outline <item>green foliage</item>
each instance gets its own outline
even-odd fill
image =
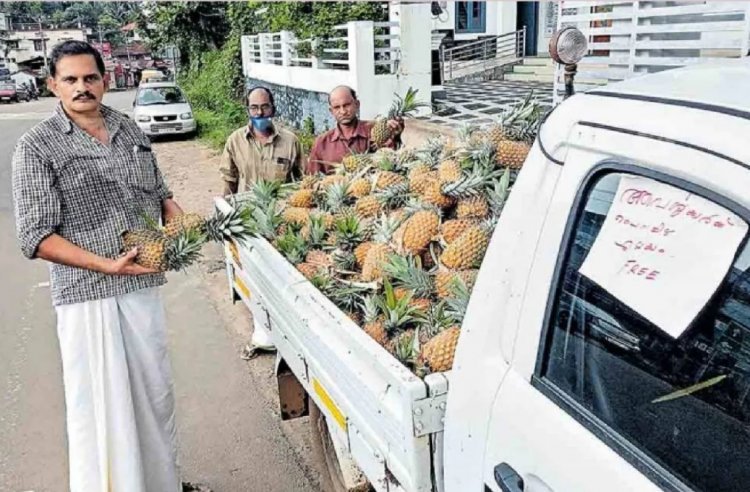
[[[292,31],[299,39],[328,38],[339,34],[332,27],[354,20],[387,21],[386,4],[375,2],[251,2],[159,2],[152,4],[148,18],[149,29],[144,33],[153,47],[175,44],[180,50],[183,69],[180,82],[193,106],[198,125],[199,136],[214,148],[221,148],[231,132],[248,122],[243,99],[245,84],[242,72],[240,36],[263,32]],[[298,133],[304,152],[308,153],[314,141],[315,129],[310,118]],[[312,54],[315,48],[309,43],[301,48],[303,53]]]

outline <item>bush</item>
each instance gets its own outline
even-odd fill
[[[242,101],[244,87],[239,56],[239,38],[234,38],[227,41],[221,50],[206,52],[197,60],[192,63],[188,71],[181,78],[181,83],[193,107],[198,126],[198,137],[216,149],[222,148],[229,134],[247,123],[247,114]]]

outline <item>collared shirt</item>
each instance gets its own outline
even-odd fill
[[[306,169],[307,174],[323,173],[328,174],[334,170],[335,164],[341,163],[346,156],[352,153],[364,153],[372,151],[374,147],[370,139],[370,132],[375,122],[360,120],[353,134],[349,138],[345,138],[338,125],[333,129],[328,131],[317,138],[310,152]],[[397,138],[395,142],[388,143],[387,147],[396,148],[401,139]]]
[[[123,246],[120,234],[124,231],[147,227],[144,214],[157,221],[161,218],[163,201],[172,196],[159,170],[148,139],[131,119],[111,108],[100,106],[110,141],[109,146],[101,143],[73,123],[59,104],[52,116],[30,130],[18,141],[13,160],[12,183],[18,239],[24,256],[35,258],[39,244],[53,233],[94,254],[113,259],[119,256]],[[164,284],[164,274],[133,276],[107,275],[93,271],[51,263],[51,291],[54,305],[78,303],[110,297]]]
[[[220,169],[225,185],[225,194],[247,191],[250,185],[261,179],[272,180],[288,181],[293,177],[301,177],[303,170],[301,146],[297,137],[294,133],[285,129],[274,127],[274,131],[268,140],[263,143],[256,139],[250,127],[243,127],[232,133],[227,140],[221,159]]]

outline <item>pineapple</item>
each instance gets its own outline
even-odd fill
[[[355,270],[356,264],[356,258],[353,252],[337,249],[331,253],[331,261],[333,266],[338,273],[351,273]]]
[[[306,256],[308,248],[308,246],[302,237],[298,234],[290,230],[288,230],[285,234],[277,238],[276,243],[276,249],[291,263],[295,265],[302,263]]]
[[[316,266],[322,268],[327,268],[331,267],[333,263],[331,256],[323,251],[319,250],[312,250],[307,253],[305,259],[305,263]]]
[[[356,215],[362,218],[374,217],[378,215],[382,207],[381,203],[375,195],[369,195],[359,199],[355,204]]]
[[[408,183],[404,181],[381,190],[375,193],[375,196],[382,205],[387,208],[400,208],[409,200],[410,196]]]
[[[384,280],[384,287],[383,296],[378,298],[381,312],[384,318],[384,328],[388,334],[392,334],[404,329],[411,325],[415,324],[418,320],[416,316],[417,312],[416,308],[412,306],[412,295],[408,292],[400,298],[396,296],[395,290],[388,280]]]
[[[405,168],[409,164],[418,160],[418,156],[416,151],[412,149],[406,149],[402,148],[397,151],[395,159],[398,168]]]
[[[388,341],[388,335],[385,329],[385,323],[380,311],[380,304],[377,297],[373,296],[369,296],[364,299],[362,308],[364,325],[363,330],[378,343],[382,346],[385,346]]]
[[[440,208],[446,208],[451,206],[454,202],[453,198],[443,193],[439,179],[429,179],[424,185],[424,190],[421,195],[422,201]]]
[[[441,184],[452,183],[457,181],[461,178],[462,170],[460,165],[457,161],[453,160],[446,160],[441,163],[438,167],[438,178]]]
[[[192,213],[187,213],[175,216],[168,220],[164,228],[164,233],[167,237],[172,238],[178,236],[181,232],[189,230],[195,230],[202,231],[205,225],[205,219],[198,214]]]
[[[442,331],[427,342],[423,347],[420,353],[419,358],[432,372],[444,372],[448,371],[452,368],[456,349],[460,334],[460,326],[453,326]]]
[[[453,271],[445,269],[440,269],[435,275],[434,281],[437,295],[440,299],[449,299],[452,295],[452,289],[455,283],[459,282],[465,285],[468,290],[471,291],[477,278],[478,270]]]
[[[478,267],[482,260],[488,246],[490,237],[489,233],[483,225],[476,225],[468,229],[453,242],[447,246],[441,256],[441,263],[449,269],[464,270]]]
[[[356,259],[356,264],[359,268],[363,267],[367,254],[371,248],[375,243],[373,242],[363,242],[357,246],[354,250],[354,254]]]
[[[320,268],[318,265],[315,265],[305,262],[296,265],[297,270],[301,272],[306,279],[311,280],[317,276],[318,276]]]
[[[383,273],[382,267],[392,249],[387,244],[375,243],[367,252],[362,269],[362,279],[367,282],[375,281],[382,279]]]
[[[441,237],[445,244],[450,244],[469,228],[477,223],[475,221],[467,219],[455,219],[443,222],[440,229]]]
[[[457,219],[463,219],[476,218],[480,219],[485,218],[489,215],[490,209],[489,204],[486,198],[482,196],[474,196],[457,201],[456,213]]]
[[[368,166],[372,165],[372,160],[369,154],[363,153],[357,153],[353,152],[343,158],[342,162],[342,166],[344,170],[348,173],[352,173],[360,170]]]
[[[427,164],[425,162],[419,161],[410,168],[408,172],[408,178],[411,182],[412,179],[430,172],[434,170]]]
[[[419,108],[426,104],[417,102],[416,97],[418,90],[409,88],[406,94],[403,98],[396,94],[396,98],[389,111],[386,118],[380,118],[375,121],[370,133],[370,139],[376,147],[382,147],[390,140],[394,137],[393,131],[388,127],[388,120],[399,119],[410,116]]]
[[[398,335],[387,347],[388,351],[400,362],[407,367],[413,370],[417,365],[420,352],[419,345],[419,336],[413,329],[409,329]]]
[[[205,234],[207,240],[222,243],[227,240],[234,240],[242,244],[250,237],[257,235],[258,231],[258,227],[257,222],[254,218],[252,209],[233,203],[233,208],[230,212],[226,214],[216,209],[214,215],[205,220],[204,226],[200,232]],[[275,202],[271,201],[268,206],[275,206]]]
[[[349,185],[347,189],[347,194],[355,198],[361,198],[367,196],[371,191],[371,187],[370,183],[367,179],[363,178],[355,178]]]
[[[384,272],[396,287],[399,292],[407,291],[411,293],[417,298],[428,299],[435,293],[435,285],[432,277],[429,273],[422,269],[421,260],[417,257],[408,256],[390,255],[384,267]]]
[[[320,182],[320,188],[325,191],[329,186],[339,183],[345,183],[347,180],[345,176],[338,174],[332,174],[334,175],[329,175],[323,178]]]
[[[409,183],[410,191],[418,195],[422,195],[426,192],[432,181],[438,181],[438,172],[434,171],[418,172],[416,168],[412,173],[409,174]]]
[[[500,124],[490,129],[488,133],[488,139],[494,146],[496,150],[496,161],[499,166],[514,169],[520,169],[523,164],[535,138],[542,111],[538,102],[532,99],[533,93],[530,93],[525,100],[507,111],[502,115]]]
[[[335,244],[339,247],[347,251],[351,251],[357,245],[362,241],[366,233],[365,229],[361,221],[355,216],[347,216],[336,221],[334,233]]]
[[[402,224],[403,231],[402,244],[404,252],[417,254],[425,250],[434,237],[438,234],[440,221],[440,218],[437,213],[427,210],[422,210],[415,213]]]
[[[394,172],[390,171],[381,171],[375,176],[375,180],[372,187],[373,190],[380,190],[391,187],[398,184],[405,182],[407,180],[402,176]]]
[[[300,183],[300,189],[305,189],[314,190],[319,182],[321,178],[317,175],[305,175]]]
[[[298,207],[288,207],[283,210],[282,217],[285,223],[291,225],[302,226],[306,225],[310,218],[310,209],[306,208]]]
[[[349,184],[345,181],[343,182],[335,183],[328,186],[323,193],[323,205],[326,210],[331,213],[338,213],[348,207],[352,202],[352,198],[349,193]]]
[[[307,208],[312,208],[313,206],[314,192],[309,189],[299,189],[299,190],[290,195],[287,200],[288,205],[292,207]]]
[[[512,169],[521,169],[531,148],[529,144],[525,142],[506,140],[502,140],[497,147],[497,159],[498,165]]]
[[[313,247],[319,247],[323,245],[326,237],[327,230],[324,217],[320,215],[314,215],[310,214],[308,223],[300,229],[300,234],[303,238],[306,241]]]
[[[273,180],[266,180],[262,179],[255,182],[252,186],[249,193],[249,201],[258,208],[267,208],[270,203],[275,201],[280,198],[283,192],[283,185],[281,181]]]
[[[125,252],[137,247],[138,253],[134,261],[141,266],[159,271],[175,271],[184,269],[200,257],[200,250],[207,240],[206,236],[193,229],[184,231],[173,238],[168,237],[160,231],[144,230],[126,231],[122,237]]]
[[[144,267],[160,271],[164,271],[164,256],[169,240],[164,234],[158,231],[150,230],[137,230],[124,232],[122,237],[124,246],[124,250],[128,251],[138,247],[138,253],[135,259],[136,263]]]

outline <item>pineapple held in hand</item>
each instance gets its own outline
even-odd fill
[[[195,230],[186,230],[172,237],[168,236],[161,231],[145,229],[144,230],[126,231],[123,235],[124,252],[135,248],[139,249],[135,259],[136,263],[144,267],[160,271],[177,271],[182,270],[197,260],[201,255],[200,250],[206,242],[206,236]]]
[[[395,99],[386,117],[377,119],[370,132],[370,139],[376,147],[382,147],[390,140],[395,137],[394,131],[388,125],[388,121],[411,116],[418,108],[425,106],[424,103],[417,102],[416,97],[418,90],[409,88],[406,94],[403,98],[397,94]]]
[[[235,208],[227,215],[217,210],[214,215],[206,219],[197,214],[181,214],[171,218],[162,229],[151,217],[144,217],[148,225],[147,229],[127,231],[122,234],[124,252],[138,247],[136,263],[142,266],[160,271],[174,271],[181,270],[193,263],[201,256],[200,250],[206,242],[232,240],[243,242],[249,237],[256,234],[250,208]]]

